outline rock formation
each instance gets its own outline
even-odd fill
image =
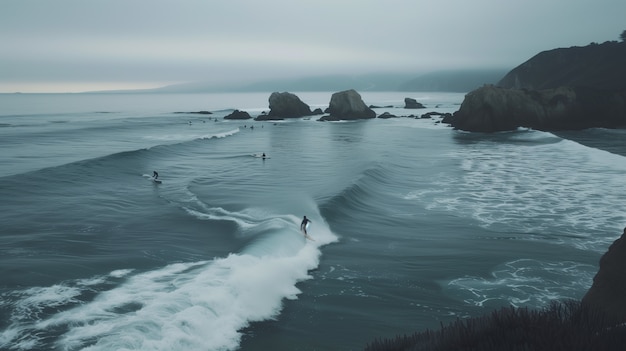
[[[269,98],[269,107],[270,109],[269,114],[257,117],[257,120],[268,120],[288,118],[296,118],[313,115],[309,106],[300,100],[300,98],[294,94],[286,92],[278,93],[280,92],[273,92]]]
[[[563,86],[585,87],[603,90],[626,90],[626,42],[608,42],[601,44],[593,44],[581,47],[560,48],[541,52],[512,70],[501,79],[497,85],[506,88],[542,90],[556,88]]]
[[[520,127],[525,127],[544,131],[567,130],[573,130],[597,127],[613,128],[626,125],[626,92],[611,92],[579,87],[565,87],[535,91],[531,91],[524,89],[507,89],[489,85],[473,91],[467,94],[460,108],[451,119],[451,125],[456,128],[467,131],[478,132],[492,132],[514,130]]]
[[[490,85],[479,88],[467,94],[461,107],[450,120],[453,127],[467,131],[484,132],[493,132],[511,130],[521,127],[550,131],[583,129],[596,127],[611,128],[626,126],[626,47],[626,43],[609,42],[602,44],[592,44],[588,46],[553,50],[542,52],[511,71],[498,83],[498,87]]]
[[[230,119],[239,120],[243,120],[252,118],[249,114],[248,112],[237,110],[235,110],[230,114],[224,117],[224,119]]]
[[[384,119],[393,118],[397,118],[397,116],[389,112],[385,112],[378,116],[378,118]]]
[[[608,250],[601,258],[599,264],[599,270],[594,279],[591,287],[583,298],[582,302],[599,308],[612,317],[617,318],[621,322],[626,322],[626,228],[624,228],[624,232],[621,237],[615,240]]]
[[[334,93],[331,97],[328,109],[325,111],[330,114],[321,118],[320,120],[344,120],[367,119],[376,117],[376,113],[364,103],[360,95],[354,89]]]
[[[412,98],[408,98],[408,97],[404,99],[405,105],[405,109],[421,109],[426,107]]]

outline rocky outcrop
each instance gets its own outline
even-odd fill
[[[235,110],[230,114],[224,117],[224,119],[243,120],[252,118],[249,114],[248,112],[237,110]]]
[[[269,107],[270,109],[269,114],[257,117],[257,120],[267,120],[289,118],[296,118],[313,115],[312,114],[310,107],[305,103],[301,101],[299,97],[294,94],[287,92],[273,92],[269,98]]]
[[[451,119],[451,125],[458,129],[475,132],[492,132],[514,130],[520,127],[524,127],[546,131],[583,129],[596,127],[613,128],[626,125],[626,93],[606,91],[580,87],[564,87],[535,91],[523,89],[509,89],[488,85],[473,91],[467,94],[460,108]]]
[[[490,132],[512,130],[521,127],[550,131],[585,129],[594,127],[613,128],[626,126],[626,46],[626,42],[608,42],[603,44],[593,44],[583,47],[562,48],[542,52],[511,71],[495,86],[484,86],[467,94],[461,107],[450,120],[453,127],[467,131]]]
[[[408,97],[404,99],[405,105],[404,109],[422,109],[426,107],[422,104],[416,101],[416,99],[410,98],[409,99]]]
[[[203,110],[202,111],[188,112],[175,112],[175,114],[196,114],[207,115],[212,114],[212,112]]]
[[[330,115],[321,118],[321,120],[346,120],[367,119],[376,117],[376,113],[364,103],[360,95],[354,89],[338,92],[337,92],[332,95],[328,109],[326,111]]]
[[[398,116],[395,115],[390,113],[391,112],[385,112],[378,116],[378,118],[385,119],[393,118],[397,118]]]
[[[617,318],[621,322],[626,322],[626,229],[625,227],[622,236],[615,241],[601,258],[599,264],[599,270],[594,279],[591,287],[583,298],[582,303],[590,305],[599,308],[612,317]]]
[[[453,115],[450,113],[445,113],[433,111],[421,115],[420,118],[425,119],[427,119],[435,117],[441,117],[442,119],[449,118]]]

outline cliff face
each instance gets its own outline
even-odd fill
[[[597,127],[614,128],[626,126],[626,43],[608,42],[603,44],[594,44],[584,47],[576,47],[542,52],[511,71],[495,86],[485,86],[467,94],[460,108],[451,120],[451,126],[462,130],[478,132],[494,132],[512,130],[521,127],[552,131],[582,129]]]
[[[614,242],[600,260],[600,268],[593,280],[593,285],[586,294],[583,299],[583,303],[590,304],[602,310],[609,315],[617,318],[621,322],[626,321],[626,228],[624,228],[624,232],[621,237]]]
[[[626,42],[607,42],[602,44],[593,44],[583,47],[562,48],[541,52],[527,61],[512,70],[501,79],[497,85],[504,88],[527,89],[537,90],[557,88],[563,86],[584,87],[602,90],[626,90]]]
[[[509,131],[522,127],[545,131],[576,130],[598,127],[609,128],[616,128],[626,125],[626,92],[602,91],[588,88],[576,87],[563,87],[542,90],[510,89],[492,86],[485,86],[467,94],[460,108],[452,117],[451,125],[458,129],[475,132],[488,132]]]

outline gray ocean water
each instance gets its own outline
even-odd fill
[[[0,350],[360,350],[373,339],[411,333],[510,305],[542,308],[553,300],[581,298],[591,284],[599,259],[626,224],[626,131],[598,129],[554,134],[529,130],[491,134],[457,132],[433,119],[398,118],[329,123],[307,118],[275,122],[229,121],[222,118],[236,108],[256,115],[267,109],[269,93],[234,94],[9,94],[0,96]],[[386,106],[375,111],[403,115],[457,111],[464,94],[436,93],[360,93],[368,105]],[[295,93],[313,108],[326,108],[332,92]],[[404,97],[412,97],[427,106],[426,110],[404,110]],[[302,215],[311,218],[310,242],[298,231]],[[175,113],[209,110],[213,115]],[[156,169],[161,185],[149,178]]]

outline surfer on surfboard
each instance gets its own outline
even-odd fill
[[[153,175],[150,179],[155,183],[157,184],[161,184],[162,182],[162,181],[158,179],[159,174],[158,173],[157,171],[153,171]]]
[[[307,224],[311,222],[305,215],[301,223],[301,227],[300,227],[303,232],[305,236],[308,236],[307,229]]]

